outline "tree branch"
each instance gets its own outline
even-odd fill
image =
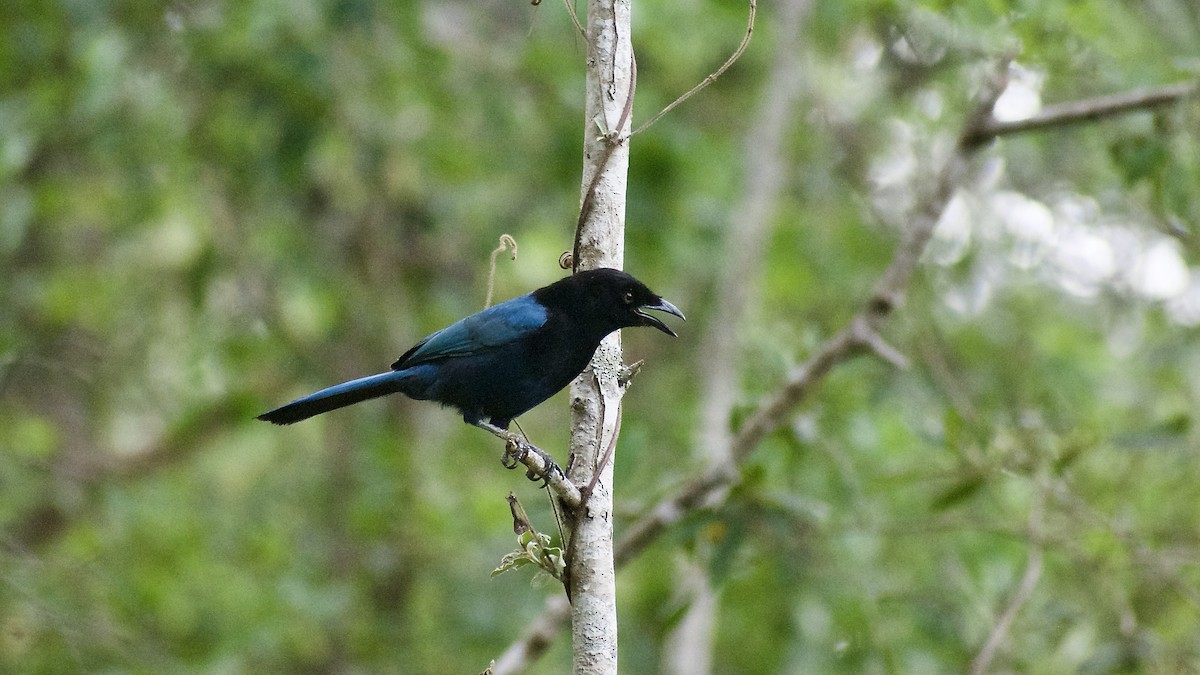
[[[577,12],[571,0],[564,0],[564,5],[571,20],[579,35],[586,40],[587,38],[587,32],[580,23]]]
[[[119,457],[109,454],[97,455],[63,473],[72,477],[72,488],[87,491],[107,481],[122,480],[135,480],[185,460],[204,446],[205,442],[221,433],[249,407],[247,394],[236,392],[206,405],[180,420],[159,438],[135,454]],[[40,502],[25,510],[0,536],[5,546],[26,550],[37,549],[51,542],[67,530],[79,514],[61,506],[55,496],[61,489],[56,488]],[[59,462],[71,462],[75,457],[61,457]]]
[[[1200,94],[1200,82],[1182,82],[1155,88],[1145,89],[1046,106],[1038,114],[1022,120],[1000,121],[991,117],[974,131],[972,142],[981,143],[1000,136],[1088,122],[1129,112],[1145,110],[1172,104]]]
[[[520,463],[526,466],[531,480],[544,480],[547,487],[552,490],[562,503],[572,512],[579,508],[582,501],[581,494],[577,487],[569,480],[550,454],[540,449],[518,434],[483,421],[478,421],[475,425],[506,441],[507,445],[504,457],[504,463],[507,468],[515,468],[515,463]]]
[[[620,332],[607,336],[594,354],[589,368],[570,384],[571,420],[569,479],[576,485],[589,486],[585,503],[568,523],[564,578],[571,604],[573,671],[577,675],[609,675],[617,673],[617,641],[616,582],[613,561],[613,461],[601,462],[607,443],[615,443],[622,388],[618,381],[623,370]],[[631,25],[632,13],[631,0],[589,0],[586,25],[588,46],[586,76],[584,149],[580,219],[576,227],[571,269],[623,268],[629,153],[628,135],[636,77]],[[590,125],[598,122],[606,127],[597,138]]]
[[[1048,477],[1040,475],[1035,479],[1037,483],[1030,508],[1028,519],[1028,535],[1031,539],[1024,572],[1019,585],[1003,611],[994,624],[983,647],[972,662],[970,672],[974,675],[982,675],[988,671],[996,652],[1007,636],[1010,627],[1022,607],[1032,595],[1042,573],[1044,550],[1043,538],[1045,501],[1048,490]]]
[[[585,227],[591,216],[597,189],[613,155],[618,147],[623,145],[629,138],[620,136],[629,123],[632,111],[633,98],[636,85],[636,61],[631,51],[629,86],[624,105],[615,130],[604,129],[601,138],[604,142],[600,157],[596,163],[597,167],[583,195],[568,266],[560,257],[560,265],[565,269],[571,269],[572,273],[578,270],[581,257],[580,248]]]
[[[730,460],[731,416],[739,389],[739,341],[747,309],[759,294],[762,265],[779,199],[794,170],[793,153],[785,138],[802,114],[801,94],[805,87],[803,22],[812,5],[811,0],[783,0],[774,18],[780,34],[769,68],[758,94],[753,117],[747,120],[742,150],[743,168],[741,198],[728,212],[719,268],[712,293],[715,298],[700,336],[697,363],[699,399],[692,454],[700,467],[727,465]],[[666,637],[660,666],[664,675],[691,675],[711,673],[713,654],[713,628],[720,603],[708,577],[705,555],[677,560],[676,587],[688,609]],[[747,30],[740,47],[721,69],[727,68],[747,46],[754,24],[755,2],[751,2]]]
[[[541,613],[532,621],[518,640],[511,644],[495,661],[492,668],[494,675],[503,675],[522,672],[532,663],[542,656],[553,642],[571,616],[571,606],[565,595],[555,594],[548,597]]]
[[[771,223],[778,201],[789,175],[786,136],[799,114],[798,98],[803,85],[803,70],[799,40],[802,19],[811,4],[808,0],[792,0],[779,7],[780,43],[763,87],[756,115],[749,121],[743,149],[744,174],[741,198],[731,211],[720,256],[724,263],[718,272],[713,293],[712,320],[707,323],[701,336],[697,369],[700,373],[700,419],[696,431],[697,454],[702,456],[705,464],[727,462],[730,445],[730,418],[736,391],[737,342],[742,318],[756,293]]]

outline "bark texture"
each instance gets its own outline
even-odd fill
[[[589,368],[571,385],[572,419],[568,477],[586,494],[571,537],[570,588],[572,601],[573,671],[578,675],[617,673],[617,621],[612,519],[613,505],[612,479],[622,391],[618,378],[623,366],[620,336],[617,332],[604,340]],[[574,262],[577,270],[623,266],[623,254],[628,158],[628,135],[634,81],[630,0],[589,0],[586,25],[588,44],[586,86],[582,215],[576,239]]]

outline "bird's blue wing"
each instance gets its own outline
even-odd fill
[[[392,366],[394,371],[444,358],[481,353],[509,343],[531,333],[544,325],[547,319],[547,309],[530,295],[524,295],[480,311],[428,336],[399,358]]]

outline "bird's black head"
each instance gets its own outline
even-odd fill
[[[684,314],[670,302],[660,297],[631,275],[617,269],[601,268],[576,273],[557,282],[539,292],[547,292],[561,298],[560,303],[570,303],[568,313],[581,315],[586,314],[587,319],[608,332],[625,327],[650,326],[673,336],[677,335],[666,324],[646,310],[662,311],[684,319]]]

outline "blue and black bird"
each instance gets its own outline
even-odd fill
[[[391,371],[357,379],[313,393],[257,417],[275,424],[290,424],[355,403],[393,393],[402,393],[414,399],[435,401],[458,409],[467,423],[478,425],[484,421],[506,430],[513,419],[550,398],[584,370],[604,337],[623,327],[651,326],[673,336],[673,330],[646,310],[656,310],[684,318],[683,312],[627,273],[612,268],[579,272],[535,291],[482,310],[424,338],[392,363]]]

